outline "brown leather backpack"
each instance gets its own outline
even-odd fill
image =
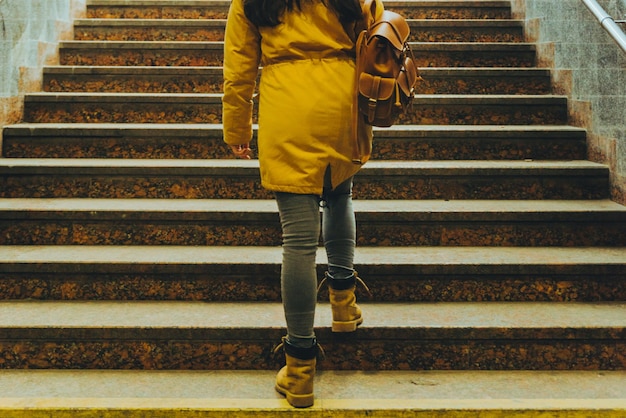
[[[409,27],[405,19],[400,15],[391,11],[385,10],[380,18],[360,33],[356,43],[357,67],[358,110],[367,124],[380,127],[388,127],[393,125],[401,114],[410,109],[414,95],[414,89],[419,77],[418,69],[414,61],[413,54],[407,41],[410,31]]]
[[[356,76],[352,126],[353,138],[353,162],[363,164],[370,158],[372,145],[371,126],[388,127],[396,123],[400,115],[407,112],[411,107],[414,96],[414,88],[421,78],[408,42],[410,29],[405,19],[395,12],[384,10],[380,18],[376,19],[376,0],[365,0],[363,4],[363,20],[356,23]]]

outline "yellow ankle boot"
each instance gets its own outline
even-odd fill
[[[277,374],[275,387],[276,391],[285,396],[290,405],[300,408],[309,407],[313,405],[314,401],[314,380],[318,349],[317,342],[310,348],[302,348],[291,346],[285,337],[283,341],[276,350],[282,346],[285,352],[286,364]]]
[[[365,285],[355,272],[351,278],[340,280],[333,279],[327,272],[325,278],[328,282],[329,297],[331,305],[332,315],[332,332],[354,332],[363,322],[362,312],[356,301],[355,291],[357,279],[363,284],[365,288],[369,291]]]

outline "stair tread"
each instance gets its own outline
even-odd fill
[[[226,19],[213,18],[211,19],[187,19],[183,18],[179,19],[157,18],[152,19],[148,18],[127,19],[123,18],[81,18],[74,21],[75,28],[111,26],[122,27],[126,26],[135,27],[191,27],[195,26],[204,28],[211,27],[224,27],[226,24]],[[508,19],[414,19],[410,18],[405,20],[410,26],[429,27],[449,26],[460,27],[522,27],[524,20]]]
[[[203,160],[175,159],[83,159],[61,158],[56,159],[34,158],[21,158],[17,159],[0,159],[0,168],[5,169],[24,167],[48,168],[121,168],[190,168],[231,168],[258,169],[258,160],[212,159]],[[432,170],[445,169],[472,170],[533,169],[556,170],[565,170],[574,168],[592,170],[603,170],[607,168],[606,164],[597,163],[586,160],[548,161],[490,160],[450,160],[398,161],[370,161],[363,167],[363,171],[378,169],[388,170],[401,169],[413,169]]]
[[[465,214],[464,220],[475,219],[481,215],[491,220],[496,213],[500,221],[505,216],[526,215],[525,220],[529,216],[546,214],[561,215],[566,220],[575,215],[579,216],[601,214],[603,221],[610,214],[626,214],[626,207],[607,199],[589,200],[365,200],[354,199],[355,212],[362,214],[383,214],[391,217],[395,213],[401,214],[414,213],[423,219],[434,218],[438,219],[447,214]],[[155,214],[171,215],[197,213],[195,214],[228,213],[238,214],[245,213],[265,213],[278,214],[275,200],[256,199],[252,201],[245,199],[196,199],[192,200],[162,199],[136,199],[26,198],[0,199],[0,218],[14,218],[16,213],[25,213],[24,217],[33,217],[35,213],[47,213],[51,216],[58,212],[89,213],[91,218],[96,218],[99,214],[124,212],[126,216],[148,212]]]
[[[177,98],[209,98],[222,97],[224,93],[161,93],[109,92],[38,92],[36,93],[29,93],[26,97],[29,101],[38,100],[50,100],[67,98],[87,100],[89,99],[100,101],[107,98],[119,98],[123,99],[134,98],[147,98],[152,99],[160,97]],[[532,99],[537,100],[566,100],[567,96],[552,94],[512,94],[510,95],[500,94],[415,94],[415,100],[430,100],[449,101],[485,99],[491,101],[513,100],[516,101]]]
[[[247,246],[119,246],[109,245],[105,246],[73,245],[69,246],[53,245],[47,246],[33,245],[21,246],[0,246],[0,269],[7,270],[9,266],[24,266],[30,263],[41,270],[44,264],[70,264],[126,265],[131,266],[140,264],[153,265],[196,265],[225,264],[244,265],[251,264],[280,265],[282,256],[280,247]],[[450,267],[455,266],[530,266],[555,265],[560,268],[605,265],[626,265],[626,247],[444,247],[440,246],[396,247],[366,247],[358,246],[355,255],[355,265],[392,265],[396,266],[413,265],[425,267],[442,265]],[[317,263],[324,264],[326,255],[320,247],[317,254]]]
[[[153,27],[165,27],[169,26],[182,27],[193,27],[195,26],[204,28],[211,27],[224,27],[226,24],[226,19],[213,18],[209,19],[187,19],[183,18],[179,19],[159,18],[152,19],[148,18],[127,19],[123,18],[83,18],[74,20],[73,24],[77,28],[107,26],[114,26]]]
[[[315,379],[316,404],[309,410],[309,417],[315,411],[326,414],[335,409],[378,411],[388,409],[398,413],[403,410],[424,411],[433,410],[450,411],[496,410],[588,410],[596,412],[604,409],[626,411],[626,371],[608,371],[600,373],[594,371],[381,371],[373,372],[318,370]],[[269,415],[281,411],[294,413],[284,399],[273,390],[276,370],[198,371],[82,370],[2,370],[0,374],[0,409],[5,413],[14,408],[28,408],[31,412],[48,408],[127,409],[129,414],[151,409],[168,410],[215,409],[235,412],[263,410]]]
[[[44,74],[70,74],[74,75],[97,74],[115,75],[124,74],[175,74],[179,75],[184,74],[193,74],[197,73],[202,74],[222,74],[223,68],[219,66],[204,66],[200,67],[188,66],[173,66],[169,67],[155,66],[94,66],[50,65],[43,68]],[[550,73],[550,69],[544,68],[484,67],[428,67],[424,68],[420,68],[420,74],[424,76],[445,75],[467,75],[479,77],[498,75],[516,76],[529,75],[540,75],[549,77]]]
[[[228,6],[231,2],[227,0],[152,0],[148,2],[144,0],[89,0],[88,6],[133,6],[135,7],[143,5],[174,6],[182,7],[187,6],[195,6],[204,5],[213,7],[222,6]],[[509,2],[505,0],[473,0],[469,2],[465,0],[391,0],[385,3],[389,7],[394,7],[406,5],[417,6],[434,6],[457,7],[509,7]]]
[[[165,7],[166,6],[196,6],[201,5],[212,6],[210,7],[229,5],[231,1],[225,0],[152,0],[148,1],[144,0],[88,0],[88,6],[138,6],[145,5],[152,6],[156,5]]]
[[[98,135],[103,132],[146,132],[155,133],[162,132],[166,134],[179,133],[187,135],[191,133],[199,133],[204,136],[216,130],[221,135],[223,128],[223,124],[198,124],[120,123],[19,123],[6,126],[4,130],[5,134],[14,135],[22,134],[37,135],[47,135],[65,132],[84,132],[88,134]],[[538,134],[544,135],[573,136],[572,134],[582,134],[587,133],[585,129],[568,125],[432,125],[394,125],[387,128],[373,127],[376,136],[392,136],[404,132],[414,139],[416,134],[431,135],[441,135],[448,136],[453,135],[462,137],[473,136],[516,135],[526,137]]]
[[[257,160],[213,159],[89,159],[57,158],[53,159],[39,158],[13,158],[0,160],[0,173],[6,175],[62,175],[66,176],[89,175],[124,176],[134,175],[163,177],[164,176],[241,176],[247,178],[258,177],[259,164]],[[589,180],[598,177],[607,177],[609,169],[607,165],[583,160],[438,160],[407,161],[395,160],[369,161],[356,175],[356,179],[365,179],[373,177],[379,179],[391,179],[398,176],[437,177],[443,179],[462,176],[467,180],[473,177],[493,176],[502,181],[510,176],[514,177],[531,178],[538,176],[549,176],[570,180],[575,176],[584,176]]]
[[[140,301],[0,301],[0,327],[6,331],[13,329],[49,330],[55,328],[79,329],[86,328],[96,331],[100,328],[107,328],[128,330],[134,328],[150,330],[167,329],[207,329],[235,331],[249,329],[274,329],[284,327],[284,312],[281,302],[242,302]],[[625,302],[572,302],[564,303],[542,302],[460,302],[380,303],[361,301],[368,319],[361,331],[381,329],[405,329],[406,333],[421,330],[459,330],[477,334],[490,331],[549,329],[560,335],[568,330],[578,329],[587,331],[578,338],[591,337],[594,329],[613,328],[617,330],[616,339],[626,327]],[[320,303],[316,312],[316,326],[327,327],[332,319],[328,303]]]
[[[95,48],[133,49],[131,48],[154,49],[214,49],[223,50],[223,41],[112,41],[90,40],[71,40],[59,42],[60,49],[67,48],[82,48],[86,49]],[[536,47],[535,43],[521,42],[454,42],[408,42],[413,50],[468,50],[478,51],[501,50],[524,51],[534,51]]]

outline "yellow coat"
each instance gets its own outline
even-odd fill
[[[355,45],[344,30],[335,13],[318,0],[301,0],[302,10],[284,13],[278,26],[256,28],[244,15],[243,0],[232,0],[227,22],[225,38],[223,120],[225,142],[230,145],[249,143],[252,136],[252,101],[259,64],[263,67],[259,87],[259,121],[258,148],[262,185],[269,190],[303,194],[321,194],[325,170],[330,164],[333,188],[357,172],[361,166],[352,162],[351,129],[351,115],[354,89],[355,65],[348,53]],[[382,13],[382,2],[376,13]]]

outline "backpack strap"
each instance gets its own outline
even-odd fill
[[[360,165],[365,163],[371,152],[371,140],[372,138],[371,127],[366,125],[358,110],[359,76],[363,70],[363,62],[358,58],[362,55],[358,52],[364,47],[369,29],[373,26],[376,14],[376,0],[361,0],[363,18],[355,22],[351,32],[347,31],[348,35],[353,34],[351,37],[355,43],[356,65],[356,76],[354,82],[354,88],[352,109],[351,122],[352,162]],[[362,156],[368,155],[365,159]]]

